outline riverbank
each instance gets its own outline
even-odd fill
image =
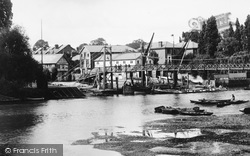
[[[215,156],[224,155],[250,155],[250,115],[239,114],[237,115],[211,116],[199,117],[178,117],[170,119],[156,121],[147,123],[143,128],[142,132],[137,131],[132,134],[127,134],[107,135],[103,136],[99,135],[94,135],[94,139],[105,139],[106,141],[102,143],[95,143],[93,147],[100,149],[117,151],[118,152],[125,156],[150,156],[166,154],[167,155],[217,155]],[[77,141],[72,144],[86,145],[91,143],[93,138],[92,139]]]

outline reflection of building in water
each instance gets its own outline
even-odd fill
[[[216,19],[217,25],[217,29],[218,27],[219,32],[221,32],[229,28],[230,17],[231,13],[229,11],[228,13],[224,13],[219,15],[214,16]],[[190,28],[194,30],[201,30],[202,28],[203,22],[204,22],[208,21],[206,20],[205,19],[201,17],[196,17],[198,18],[194,18],[190,19],[188,23]],[[234,24],[233,21],[232,24]]]

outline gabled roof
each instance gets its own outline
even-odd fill
[[[133,53],[126,53],[112,54],[112,59],[113,61],[120,60],[134,60],[139,58],[140,56],[141,58],[141,53],[135,53],[131,52]],[[95,60],[96,61],[103,61],[103,55],[102,55]],[[109,58],[110,57],[109,55],[105,56]]]
[[[129,52],[135,52],[136,50],[132,48],[125,45],[112,45],[111,48],[112,53],[116,53]],[[91,52],[103,52],[104,50],[104,45],[87,45],[83,47],[86,47],[82,50],[84,51]],[[111,46],[106,46],[109,47]]]
[[[173,47],[173,44],[167,41],[163,42],[163,41],[159,42],[153,42],[151,46],[151,48],[160,48],[164,47],[171,48]],[[146,45],[145,47],[146,49],[148,45]]]
[[[191,49],[198,48],[198,43],[194,42],[190,40],[191,41],[188,41],[186,49]],[[185,42],[183,42],[175,44],[175,47],[182,48],[183,48],[183,47],[185,44]]]
[[[43,55],[43,64],[56,64],[63,56],[63,54],[46,54],[48,55]],[[42,56],[39,54],[31,56],[37,61],[40,63],[41,63]]]

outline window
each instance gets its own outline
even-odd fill
[[[116,61],[116,64],[119,64],[119,61]]]
[[[133,60],[131,60],[130,63],[133,63]]]
[[[123,61],[123,64],[126,64],[126,61]]]

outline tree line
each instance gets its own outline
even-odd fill
[[[192,59],[197,60],[208,59],[221,59],[236,60],[240,58],[241,59],[245,61],[249,61],[250,43],[250,15],[248,15],[244,24],[240,24],[240,23],[237,17],[235,24],[235,29],[233,29],[233,23],[229,21],[229,28],[225,30],[221,33],[218,32],[218,30],[216,22],[216,18],[213,16],[208,19],[207,22],[203,22],[202,28],[200,32],[197,31],[189,32],[182,33],[182,38],[183,36],[184,41],[191,40],[198,43],[198,50],[197,55]]]
[[[26,36],[24,31],[21,27],[12,25],[12,19],[13,15],[12,10],[12,4],[10,0],[0,0],[0,48],[0,94],[15,96],[20,96],[19,90],[25,87],[30,83],[36,81],[38,82],[38,87],[42,87],[44,85],[42,68],[32,57],[31,50],[29,44],[29,40],[28,36]]]

